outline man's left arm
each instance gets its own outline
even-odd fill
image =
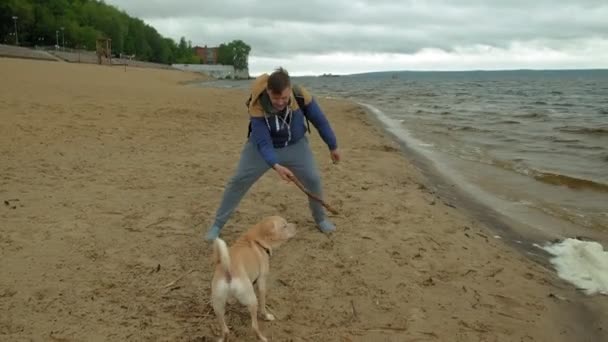
[[[305,101],[305,107],[303,110],[305,116],[311,121],[330,150],[332,151],[337,149],[337,140],[334,132],[328,120],[315,99],[306,92],[304,97]]]

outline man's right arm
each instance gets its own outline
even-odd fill
[[[253,141],[256,145],[263,158],[266,162],[271,168],[276,164],[278,164],[278,159],[276,155],[268,127],[264,118],[262,117],[250,117],[251,125],[251,136]]]
[[[267,126],[264,118],[259,118],[251,117],[252,131],[251,136],[258,149],[266,163],[273,169],[274,169],[283,180],[290,182],[294,177],[293,173],[289,169],[279,164],[272,142],[269,130]]]

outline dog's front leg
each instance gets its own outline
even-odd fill
[[[258,286],[260,311],[262,315],[263,319],[268,320],[266,321],[271,321],[275,320],[275,319],[274,315],[273,315],[267,311],[266,304],[266,289],[267,291],[266,282],[266,275],[264,274],[265,275],[260,275],[260,276],[257,282]]]

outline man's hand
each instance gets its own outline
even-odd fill
[[[339,150],[337,148],[331,151],[330,152],[331,159],[334,164],[337,164],[340,160],[341,157],[340,156]]]
[[[273,168],[279,175],[282,179],[289,183],[294,177],[293,173],[287,168],[277,163],[273,167]]]

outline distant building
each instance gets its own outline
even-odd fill
[[[218,48],[216,47],[208,47],[205,45],[204,47],[196,46],[194,48],[195,54],[201,59],[201,63],[204,64],[217,64],[218,62]]]

